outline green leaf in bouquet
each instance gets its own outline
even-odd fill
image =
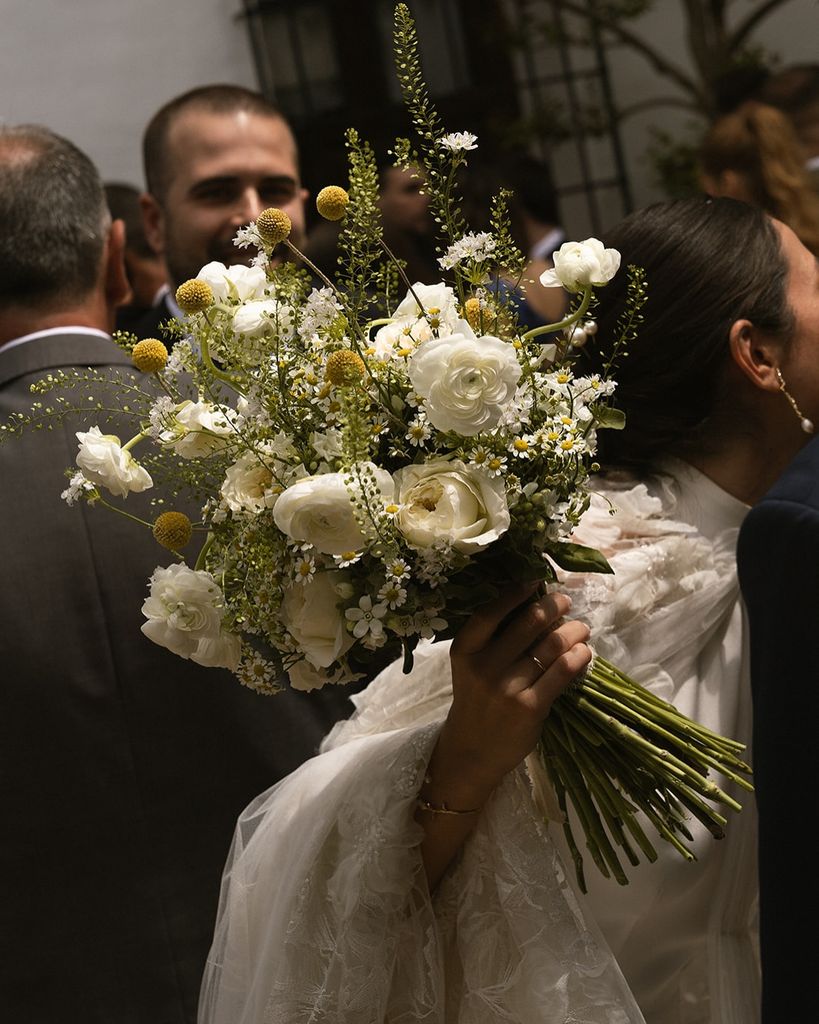
[[[562,569],[574,572],[588,572],[612,574],[613,570],[604,555],[596,549],[580,544],[568,542],[564,542],[547,547],[547,552],[550,558]]]
[[[611,406],[596,406],[595,413],[598,428],[621,430],[625,427],[626,419],[623,411]]]

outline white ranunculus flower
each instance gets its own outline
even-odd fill
[[[264,269],[257,267],[249,267],[242,265],[235,265],[228,267],[221,263],[214,261],[204,266],[196,276],[210,285],[216,302],[223,303],[230,299],[245,301],[262,299],[269,285]]]
[[[223,629],[217,637],[204,637],[200,639],[196,650],[191,656],[191,660],[205,667],[224,668],[234,672],[238,669],[241,658],[241,640],[239,636]]]
[[[245,302],[236,308],[232,320],[233,331],[248,338],[256,338],[268,331],[275,331],[281,337],[291,337],[293,332],[292,308],[274,299],[268,298]]]
[[[462,322],[461,332],[425,342],[410,357],[408,372],[414,389],[424,400],[424,408],[431,424],[441,431],[453,431],[465,436],[472,436],[493,428],[500,422],[504,409],[514,396],[522,372],[515,348],[511,344],[491,336],[478,337]]]
[[[322,432],[313,432],[310,436],[310,443],[318,457],[328,462],[339,457],[342,452],[342,436],[341,431],[335,428],[327,428]]]
[[[393,320],[404,321],[413,321],[426,314],[431,318],[435,318],[440,326],[454,327],[459,318],[457,300],[452,288],[442,282],[434,285],[415,283],[412,289],[397,307],[393,315]]]
[[[285,591],[280,611],[282,622],[308,661],[316,668],[326,668],[348,651],[355,641],[346,629],[344,617],[339,607],[341,599],[337,588],[346,580],[346,574],[337,571],[321,572],[306,584],[295,583]]]
[[[269,451],[262,450],[256,451],[246,451],[228,468],[220,490],[222,498],[229,509],[234,512],[258,512],[275,505],[277,484],[274,479],[273,472],[275,461]]]
[[[166,568],[158,567],[150,579],[150,593],[141,609],[147,620],[141,627],[143,633],[154,642],[178,655],[212,667],[227,667],[235,670],[239,661],[239,639],[222,629],[224,597],[221,589],[211,574],[200,570],[193,570],[183,564],[174,564]]]
[[[328,681],[327,673],[323,672],[316,668],[308,661],[304,659],[291,666],[288,670],[289,683],[294,689],[308,692],[323,687]]]
[[[153,486],[153,481],[148,472],[135,461],[129,452],[122,449],[119,438],[114,435],[103,435],[97,426],[92,426],[88,432],[77,432],[76,436],[80,443],[76,462],[84,477],[94,485],[103,487],[118,497],[125,498],[130,492],[141,492]]]
[[[395,524],[411,546],[420,549],[429,547],[438,541],[444,541],[460,552],[470,554],[488,546],[500,537],[509,528],[510,518],[503,481],[466,466],[461,460],[440,460],[403,467],[395,473],[395,481],[400,509],[395,518]]]
[[[580,242],[565,242],[552,257],[554,267],[544,272],[540,277],[540,283],[545,287],[555,287],[560,286],[574,293],[591,286],[601,286],[607,284],[614,276],[620,267],[620,254],[617,250],[604,247],[601,241],[595,238],[590,238]]]
[[[162,431],[159,438],[161,443],[171,448],[184,458],[192,458],[205,457],[223,449],[236,434],[233,425],[236,414],[232,409],[203,401],[185,401],[174,409],[174,428]]]
[[[278,497],[272,514],[277,527],[295,541],[311,544],[322,553],[338,555],[359,550],[364,546],[365,540],[354,514],[343,473],[328,473],[306,477],[291,485]],[[393,500],[394,486],[390,474],[367,462],[383,495],[385,504]]]

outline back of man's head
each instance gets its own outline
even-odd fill
[[[263,117],[285,119],[278,107],[264,98],[262,94],[237,85],[227,84],[213,84],[192,89],[172,99],[157,111],[147,126],[143,136],[143,163],[147,190],[162,206],[174,173],[173,156],[169,142],[172,127],[180,116],[191,111],[215,114],[231,114],[241,111]]]
[[[74,303],[88,294],[98,282],[109,219],[102,185],[97,171],[90,159],[70,142],[46,128],[35,125],[0,126],[0,308],[26,306],[39,309],[54,308],[64,301]]]

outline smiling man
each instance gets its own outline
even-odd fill
[[[136,324],[135,333],[142,337],[156,334],[160,323],[180,314],[172,298],[175,288],[213,260],[229,264],[248,262],[255,252],[237,249],[232,241],[238,229],[257,217],[261,210],[274,205],[287,212],[293,225],[291,239],[300,249],[304,241],[306,192],[301,186],[296,142],[289,125],[279,110],[260,94],[235,85],[209,85],[186,92],[163,106],[148,124],[143,139],[143,157],[147,191],[141,198],[146,237],[157,253],[163,255],[169,269],[170,289],[157,305]]]

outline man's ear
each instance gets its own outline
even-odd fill
[[[157,255],[162,256],[165,251],[165,232],[164,217],[160,206],[154,196],[146,192],[141,194],[139,200],[142,216],[145,235],[150,246]]]
[[[731,327],[729,334],[729,348],[732,360],[743,374],[755,387],[768,391],[779,390],[780,386],[776,371],[781,358],[781,346],[747,320],[737,320]]]
[[[119,219],[113,221],[109,230],[104,253],[104,265],[103,269],[105,297],[109,307],[115,308],[127,300],[131,294],[131,289],[127,276],[124,257],[125,249],[125,225],[123,220]]]

